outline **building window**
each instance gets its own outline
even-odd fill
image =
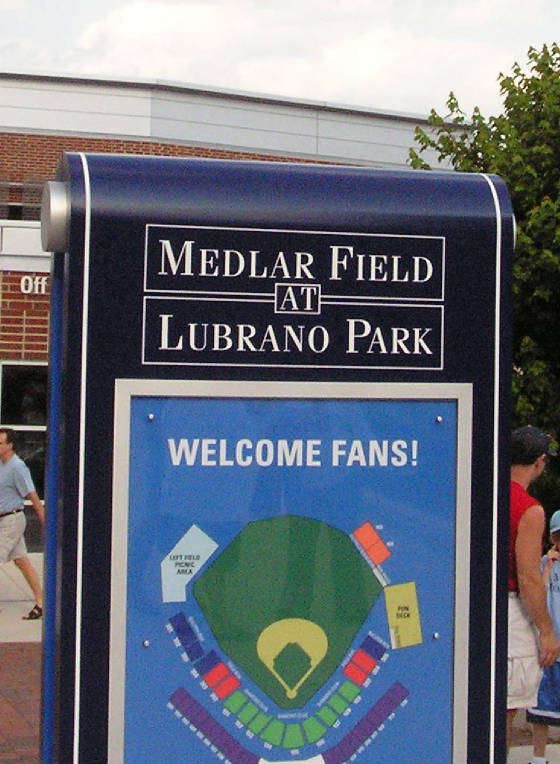
[[[28,465],[40,497],[44,498],[44,483],[46,444],[47,402],[47,380],[48,368],[46,364],[37,364],[6,362],[0,362],[0,422],[2,426],[11,427],[18,433],[18,454]]]
[[[40,220],[41,196],[42,190],[45,180],[28,180],[21,182],[10,182],[4,177],[0,176],[0,219],[15,220]]]
[[[5,426],[11,426],[16,429],[22,426],[46,426],[47,390],[47,365],[9,363],[5,362],[0,365],[2,373],[0,383],[1,396],[0,401],[0,419]]]
[[[18,434],[17,452],[29,468],[39,497],[44,501],[45,481],[48,368],[46,364],[36,363],[0,361],[0,426],[13,428]],[[26,515],[28,522],[26,533],[26,539],[29,551],[41,551],[41,531],[38,520],[34,512],[30,507],[26,507]]]

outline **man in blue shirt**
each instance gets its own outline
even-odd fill
[[[15,432],[10,428],[0,428],[0,564],[12,560],[19,569],[30,587],[35,598],[35,605],[24,619],[31,620],[41,618],[43,605],[42,590],[39,578],[27,555],[27,550],[24,538],[26,523],[24,511],[24,499],[29,499],[42,525],[44,524],[44,509],[37,494],[28,468],[15,452]]]

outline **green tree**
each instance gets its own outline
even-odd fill
[[[529,48],[526,71],[515,62],[510,75],[499,74],[498,81],[503,102],[503,114],[485,118],[477,107],[468,119],[452,92],[447,100],[449,115],[444,118],[431,110],[428,132],[417,127],[415,138],[419,150],[411,149],[409,163],[415,169],[431,169],[421,156],[426,149],[434,149],[440,161],[458,171],[496,173],[505,181],[511,197],[517,224],[517,239],[514,260],[514,312],[513,381],[514,425],[532,423],[555,433],[560,433],[560,49],[557,43],[539,49]]]

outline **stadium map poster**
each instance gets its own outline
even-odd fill
[[[497,177],[449,173],[396,172],[316,165],[67,154],[43,199],[42,234],[45,248],[54,252],[51,345],[51,375],[42,751],[42,764],[445,764],[503,762],[505,719],[505,583],[507,467],[501,458],[509,438],[509,295],[514,220],[505,188]]]
[[[184,761],[189,764],[212,764],[218,755],[235,762],[392,762],[399,747],[405,762],[450,762],[465,756],[464,723],[456,726],[458,740],[452,740],[454,700],[460,710],[465,704],[466,643],[461,644],[463,604],[456,599],[468,589],[468,560],[453,553],[456,538],[468,546],[468,474],[457,474],[469,444],[470,403],[467,386],[448,387],[445,398],[398,398],[405,391],[365,385],[276,383],[251,385],[175,383],[156,386],[168,395],[146,395],[146,385],[118,381],[117,385],[118,453],[128,453],[129,472],[118,473],[114,512],[129,521],[114,526],[115,606],[111,644],[111,679],[116,689],[111,717],[116,723],[109,756],[112,763]],[[432,732],[407,746],[420,712]],[[157,735],[145,736],[147,722],[157,727]]]

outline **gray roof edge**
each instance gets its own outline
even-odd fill
[[[156,79],[129,78],[114,76],[101,76],[85,74],[68,74],[52,72],[44,72],[0,71],[0,81],[9,79],[82,84],[105,86],[115,86],[133,89],[137,88],[175,92],[191,93],[199,95],[207,95],[219,98],[231,98],[246,101],[264,103],[349,114],[374,116],[383,119],[400,119],[408,122],[427,123],[428,116],[390,110],[375,109],[370,107],[304,99],[211,86]]]

